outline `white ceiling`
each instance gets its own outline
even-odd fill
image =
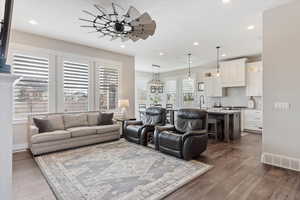
[[[226,53],[228,59],[229,58],[262,53],[262,11],[285,3],[291,0],[231,0],[230,4],[223,4],[221,0],[190,0],[186,1],[178,0],[118,0],[117,2],[127,9],[128,5],[132,5],[142,12],[147,11],[157,23],[157,29],[155,35],[144,41],[141,40],[136,42],[128,41],[124,43],[125,47],[124,49],[119,46],[123,43],[120,40],[112,41],[108,38],[104,38],[98,39],[97,34],[87,34],[88,30],[81,28],[80,25],[84,24],[77,19],[80,17],[87,17],[82,11],[83,9],[94,11],[92,4],[101,2],[101,0],[15,0],[15,6],[13,20],[13,28],[23,31],[42,35],[68,41],[136,56],[136,69],[142,71],[152,71],[151,65],[156,64],[161,65],[162,72],[186,67],[187,59],[186,53],[192,52],[192,66],[196,66],[215,61],[216,54],[215,49],[216,45],[222,45],[222,53]],[[32,25],[27,22],[32,19],[38,22],[38,25]],[[247,30],[248,25],[255,25],[255,30]],[[198,42],[199,46],[193,46],[193,42]],[[160,51],[164,53],[164,57],[159,55]],[[2,5],[4,0],[0,0]]]

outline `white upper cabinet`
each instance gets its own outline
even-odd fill
[[[246,69],[247,67],[247,81],[246,96],[262,96],[263,94],[263,71],[262,62],[255,62],[251,63],[248,63]]]
[[[223,62],[220,63],[221,81],[222,88],[223,87],[245,87],[246,85],[246,61],[247,59],[243,58],[245,59],[241,59]]]
[[[223,97],[225,94],[225,92],[221,85],[221,78],[220,76],[216,76],[216,70],[212,70],[210,71],[206,71],[204,75],[205,79],[205,90],[206,96],[211,97]]]

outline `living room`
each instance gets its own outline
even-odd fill
[[[300,28],[299,1],[293,0],[247,1],[234,0],[192,1],[188,3],[169,1],[142,1],[138,0],[120,1],[116,0],[40,1],[35,0],[21,1],[5,0],[0,3],[1,23],[1,38],[0,90],[2,94],[0,119],[2,132],[0,139],[0,195],[3,200],[20,199],[57,199],[61,200],[76,199],[284,199],[298,199],[300,195],[300,160],[298,128],[299,98],[297,83],[299,82],[298,51]]]

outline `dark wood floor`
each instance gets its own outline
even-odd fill
[[[250,134],[245,136],[240,140],[230,144],[222,143],[210,143],[208,149],[198,160],[215,166],[209,171],[170,195],[166,199],[171,200],[175,199],[194,200],[247,200],[300,200],[300,173],[260,164],[261,144],[261,135]],[[54,200],[55,198],[37,166],[29,153],[18,153],[14,155],[13,172],[14,199],[27,200]]]

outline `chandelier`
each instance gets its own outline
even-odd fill
[[[152,92],[150,93],[154,93],[156,92],[161,93],[162,93],[164,84],[160,79],[160,75],[159,70],[160,70],[160,66],[156,65],[152,65],[154,72],[153,70],[153,75],[152,80],[151,80],[147,83],[150,85],[150,89]],[[155,90],[155,92],[153,91]]]
[[[111,3],[111,7],[110,12],[101,5],[93,5],[97,13],[95,14],[92,12],[85,10],[82,11],[91,18],[87,19],[83,18],[78,19],[89,24],[82,25],[80,26],[84,28],[95,29],[88,33],[100,33],[99,37],[103,37],[108,36],[113,40],[121,38],[122,42],[129,40],[136,41],[140,39],[146,40],[149,36],[153,36],[155,32],[156,28],[156,23],[147,12],[141,14],[137,9],[132,6],[131,5],[126,13],[124,10],[119,4]]]

